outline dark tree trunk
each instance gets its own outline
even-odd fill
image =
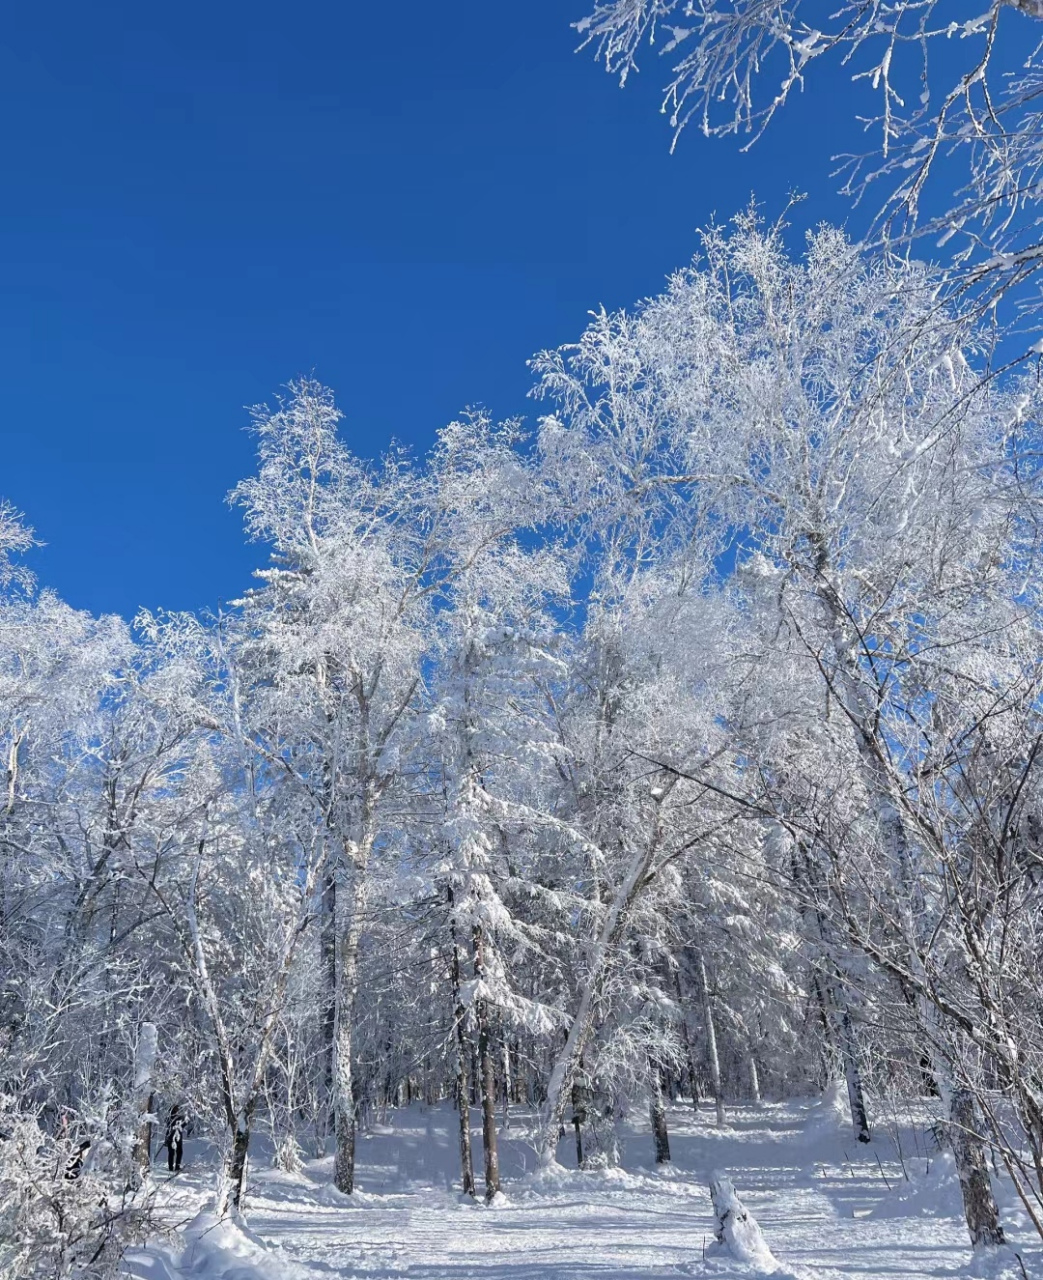
[[[481,1068],[477,1042],[472,1039],[469,1043],[471,1054],[471,1065],[469,1074],[470,1106],[479,1106],[481,1101],[480,1094]]]
[[[358,955],[360,934],[361,892],[356,882],[347,925],[338,939],[336,1019],[334,1045],[334,1117],[335,1139],[334,1186],[344,1194],[353,1194],[354,1186],[358,1100],[353,1058],[353,1020],[358,983]]]
[[[650,1066],[650,1117],[654,1144],[656,1164],[669,1163],[671,1159],[662,1084],[662,1076],[658,1067],[653,1062]]]
[[[501,1058],[502,1065],[501,1098],[504,1132],[508,1131],[510,1126],[510,1111],[512,1087],[512,1067],[510,1049],[506,1039],[502,1043]]]
[[[854,1134],[858,1142],[869,1144],[871,1136],[857,1051],[850,1014],[838,990],[834,998],[840,1005],[839,1011],[841,1052],[843,1057],[848,1098]]]
[[[490,1202],[500,1190],[500,1182],[496,1120],[496,1083],[488,1009],[486,1001],[481,999],[476,1002],[475,1009],[478,1032],[478,1054],[481,1079],[481,1095],[483,1126],[485,1201]],[[475,976],[480,981],[484,975],[483,939],[481,927],[476,925],[473,936],[473,956]]]
[[[1005,1240],[990,1182],[985,1154],[985,1146],[979,1131],[974,1097],[968,1089],[954,1089],[950,1103],[951,1137],[955,1161],[959,1177],[966,1221],[973,1249],[1004,1244]]]
[[[578,1080],[575,1080],[572,1086],[571,1094],[572,1110],[572,1122],[574,1127],[577,1166],[578,1170],[584,1167],[584,1157],[582,1129],[587,1117],[583,1091]]]
[[[939,1097],[940,1093],[930,1057],[927,1053],[921,1053],[919,1066],[922,1091],[926,1097]]]
[[[248,1151],[250,1140],[250,1119],[243,1119],[236,1127],[233,1138],[233,1146],[228,1160],[227,1175],[229,1185],[228,1202],[231,1209],[238,1213],[242,1208],[244,1198]]]
[[[811,969],[811,988],[814,994],[816,1018],[820,1025],[822,1034],[822,1051],[823,1087],[835,1079],[839,1057],[836,1049],[834,1029],[831,1022],[828,1004],[819,974]]]
[[[147,1121],[143,1126],[141,1138],[145,1162],[147,1166],[151,1164],[152,1138],[153,1125],[151,1121]],[[150,1092],[147,1103],[148,1111],[152,1115],[155,1101],[155,1094]]]
[[[858,1143],[869,1143],[871,1139],[856,1042],[842,970],[836,958],[830,921],[821,908],[808,906],[805,913],[809,923],[813,924],[828,960],[824,982],[815,973],[813,980],[824,1027],[827,1055],[834,1060],[828,1064],[829,1073],[833,1074],[837,1053],[843,1065],[853,1131]],[[822,901],[825,893],[820,868],[809,846],[801,842],[794,857],[793,870],[794,879],[801,893],[807,893],[811,902]]]
[[[693,1109],[697,1112],[699,1107],[698,1085],[687,1015],[686,1013],[679,965],[667,963],[669,969],[680,1014],[680,1023],[685,1054],[685,1063],[688,1073]]]
[[[336,1021],[337,952],[336,889],[336,873],[332,869],[326,879],[323,892],[320,949],[322,982],[321,993],[322,1004],[321,1013],[323,1088],[323,1112],[320,1135],[324,1151],[327,1133],[334,1127],[334,1077]]]
[[[521,1080],[520,1050],[518,1040],[516,1036],[510,1043],[510,1064],[511,1100],[516,1105],[522,1104],[524,1097]]]
[[[450,921],[452,952],[451,978],[453,991],[455,1029],[457,1102],[459,1117],[459,1139],[462,1191],[473,1197],[476,1193],[471,1142],[470,1117],[470,1061],[471,1051],[466,1032],[466,1010],[461,999],[461,975],[460,952],[454,924]],[[450,885],[447,890],[450,912],[453,906],[453,891]]]

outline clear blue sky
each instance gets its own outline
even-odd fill
[[[483,404],[499,417],[532,412],[525,361],[535,349],[575,339],[590,307],[623,305],[657,290],[665,273],[691,257],[698,224],[734,213],[755,192],[772,216],[795,188],[817,193],[794,216],[799,226],[848,213],[827,173],[852,109],[849,84],[837,110],[827,80],[795,103],[751,154],[690,132],[673,158],[657,101],[666,68],[652,57],[625,93],[576,44],[568,22],[586,12],[583,0],[362,4],[348,0],[90,5],[57,2],[9,8],[0,39],[2,146],[0,353],[5,390],[0,436],[0,493],[22,508],[48,546],[32,556],[39,577],[77,607],[130,614],[140,605],[198,609],[238,595],[263,553],[244,543],[238,514],[224,507],[224,494],[253,464],[243,405],[268,398],[287,378],[310,370],[336,389],[355,451],[378,455],[393,437],[423,450],[437,429],[468,404]]]

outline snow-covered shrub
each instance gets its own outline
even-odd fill
[[[273,1158],[273,1166],[283,1172],[296,1174],[302,1171],[304,1160],[304,1153],[294,1133],[290,1132],[283,1136],[276,1146]]]
[[[0,1275],[9,1280],[103,1280],[116,1275],[125,1249],[143,1238],[149,1214],[149,1195],[110,1184],[86,1162],[75,1178],[66,1177],[66,1169],[78,1146],[67,1138],[55,1138],[45,1133],[34,1116],[18,1109],[12,1098],[0,1098]]]

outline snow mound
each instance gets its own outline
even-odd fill
[[[187,1244],[177,1263],[176,1271],[179,1276],[191,1276],[201,1280],[305,1280],[309,1272],[289,1259],[279,1248],[270,1248],[238,1219],[217,1217],[213,1212],[204,1211],[190,1224],[185,1233]],[[155,1280],[166,1280],[158,1275]]]
[[[975,1250],[967,1273],[976,1280],[1024,1280],[1025,1276],[1033,1274],[1032,1270],[1026,1266],[1026,1262],[1009,1245]]]
[[[121,1273],[135,1280],[180,1280],[174,1259],[167,1250],[157,1247],[128,1249],[122,1260]]]
[[[798,1280],[794,1273],[783,1268],[771,1251],[757,1222],[741,1202],[730,1179],[720,1173],[714,1173],[711,1178],[710,1189],[715,1215],[715,1241],[707,1252],[711,1265],[719,1259],[742,1264],[745,1273],[751,1276],[770,1277],[774,1280]]]
[[[900,1185],[875,1208],[873,1216],[879,1218],[907,1219],[921,1217],[962,1219],[963,1213],[960,1185],[953,1153],[946,1151],[939,1153],[927,1171]],[[1026,1273],[1014,1250],[1008,1246],[980,1248],[973,1253],[967,1274],[980,1280],[1023,1280]],[[1001,1214],[1001,1220],[1009,1215]]]
[[[959,1181],[952,1152],[938,1153],[927,1172],[900,1184],[878,1204],[873,1213],[876,1218],[939,1217],[959,1217],[962,1212],[962,1201]]]
[[[819,1099],[808,1109],[803,1129],[804,1142],[811,1143],[843,1133],[851,1128],[846,1086],[844,1082],[835,1080],[829,1084]]]
[[[971,1255],[970,1265],[967,1269],[967,1275],[974,1276],[976,1280],[1025,1280],[1025,1276],[1038,1275],[1028,1257],[1024,1257],[1008,1244],[1002,1244],[991,1248],[977,1249]]]
[[[356,1187],[350,1195],[340,1191],[331,1181],[320,1185],[313,1193],[314,1202],[325,1207],[348,1209],[354,1209],[372,1205],[377,1205],[385,1203],[385,1197],[372,1193],[368,1193]]]
[[[648,1179],[628,1172],[617,1166],[603,1166],[591,1169],[578,1170],[566,1168],[555,1160],[541,1166],[523,1178],[519,1184],[524,1193],[534,1196],[553,1194],[563,1191],[574,1192],[580,1191],[637,1190],[649,1185]]]

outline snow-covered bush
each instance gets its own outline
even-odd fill
[[[79,1145],[67,1138],[56,1138],[45,1133],[35,1117],[17,1108],[12,1098],[0,1098],[0,1274],[7,1280],[101,1280],[116,1275],[125,1249],[142,1239],[149,1223],[150,1195],[112,1184],[86,1162],[74,1177],[65,1176]]]

